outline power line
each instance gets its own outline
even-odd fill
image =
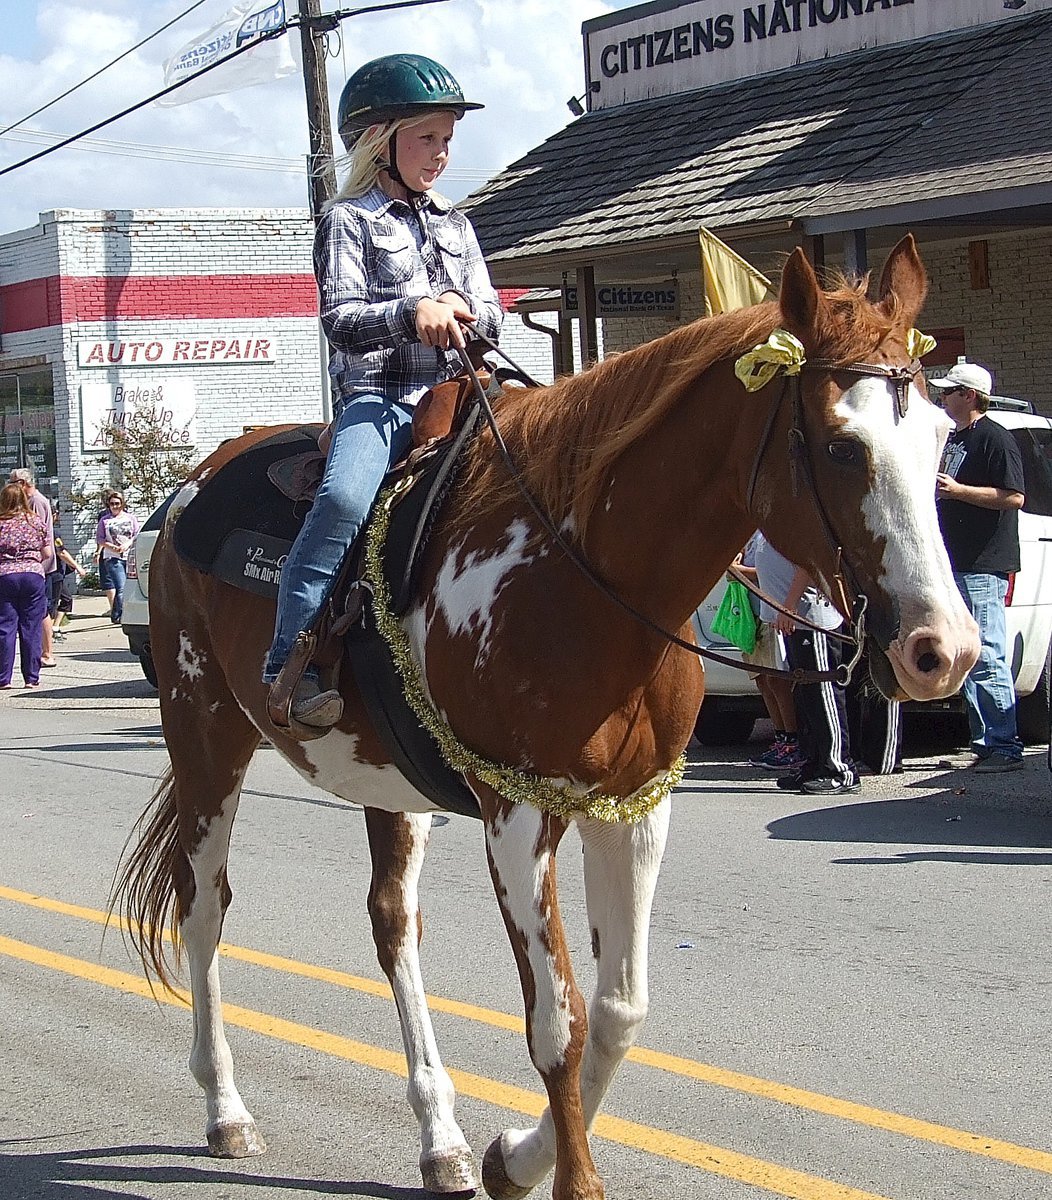
[[[189,163],[195,165],[284,173],[300,173],[303,169],[303,157],[251,155],[222,151],[211,151],[198,148],[83,137],[74,148],[80,151],[130,158]],[[6,140],[49,146],[64,139],[65,135],[33,129],[21,129],[1,135]],[[484,182],[496,174],[497,168],[488,171],[479,168],[463,167],[449,167],[443,174],[444,178]]]
[[[70,95],[140,48],[179,21],[204,4],[208,0],[197,0],[194,4],[106,64],[87,77],[17,121],[0,131],[0,138]]]
[[[287,19],[281,26],[258,35],[222,58],[203,67],[192,75],[174,83],[109,117],[33,155],[0,169],[1,177],[41,159],[109,125],[182,87],[260,45],[283,35],[291,28],[300,25],[299,19]],[[355,9],[342,9],[321,17],[322,27],[336,28],[339,22],[353,16],[396,9],[443,3],[448,0],[392,0],[387,3]]]

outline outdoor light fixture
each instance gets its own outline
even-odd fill
[[[585,108],[582,102],[589,93],[598,93],[600,89],[600,84],[595,81],[590,81],[585,93],[580,96],[573,96],[566,102],[569,110],[576,117],[582,116],[585,112]]]
[[[1003,8],[1011,11],[1018,10],[1024,7],[1026,3],[1026,0],[1004,0],[1003,4]]]

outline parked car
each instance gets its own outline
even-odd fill
[[[1025,743],[1043,743],[1049,740],[1052,679],[1052,454],[1052,419],[1036,414],[1029,402],[1003,397],[991,397],[990,416],[1012,432],[1021,446],[1027,471],[1027,509],[1034,508],[1047,516],[1024,510],[1019,515],[1021,571],[1011,577],[1007,601],[1007,635],[1017,700],[1018,732]],[[704,745],[730,744],[747,741],[758,718],[767,715],[755,684],[746,672],[706,660],[706,694],[696,722],[695,735]],[[721,601],[725,584],[721,581],[694,613],[693,628],[700,645],[739,658],[739,651],[714,635],[710,625]],[[960,695],[946,700],[921,703],[907,702],[906,712],[960,711]],[[1042,456],[1050,463],[1046,477],[1030,472],[1029,465]]]
[[[122,621],[122,630],[128,639],[130,652],[137,658],[147,679],[153,687],[157,688],[157,679],[151,652],[148,603],[150,559],[170,502],[170,497],[143,523],[127,554],[127,574]]]

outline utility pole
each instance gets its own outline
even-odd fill
[[[309,131],[308,182],[311,215],[316,226],[325,205],[336,193],[336,183],[325,65],[324,39],[327,22],[321,19],[320,0],[298,0],[299,21],[305,92]],[[319,340],[321,407],[322,420],[327,423],[332,418],[332,404],[328,367],[330,350],[325,333],[319,323]],[[338,22],[330,19],[329,28],[337,28]]]
[[[298,0],[299,22],[310,145],[309,166],[309,188],[310,210],[316,224],[325,204],[335,195],[336,185],[329,105],[326,80],[324,38],[328,21],[322,17],[320,6],[321,0]],[[330,21],[328,28],[336,28],[338,22]]]

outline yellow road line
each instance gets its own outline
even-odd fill
[[[888,1200],[882,1197],[689,1138],[614,1117],[600,1116],[593,1127],[596,1136],[723,1177],[745,1183],[793,1200]],[[246,1008],[223,1003],[222,1010],[226,1023],[404,1078],[408,1072],[403,1055]],[[153,992],[144,978],[60,954],[0,935],[0,954],[124,992],[185,1008],[186,997]],[[546,1106],[544,1096],[459,1070],[448,1071],[458,1093],[536,1119]]]
[[[1052,1153],[868,1106],[641,1047],[633,1047],[627,1054],[628,1061],[702,1082],[916,1139],[1052,1175]],[[220,953],[232,959],[328,983],[390,1000],[391,992],[386,983],[221,942]],[[427,996],[430,1009],[520,1033],[525,1027],[519,1017],[441,997]],[[97,923],[105,922],[104,912],[26,893],[0,885],[0,898]]]

